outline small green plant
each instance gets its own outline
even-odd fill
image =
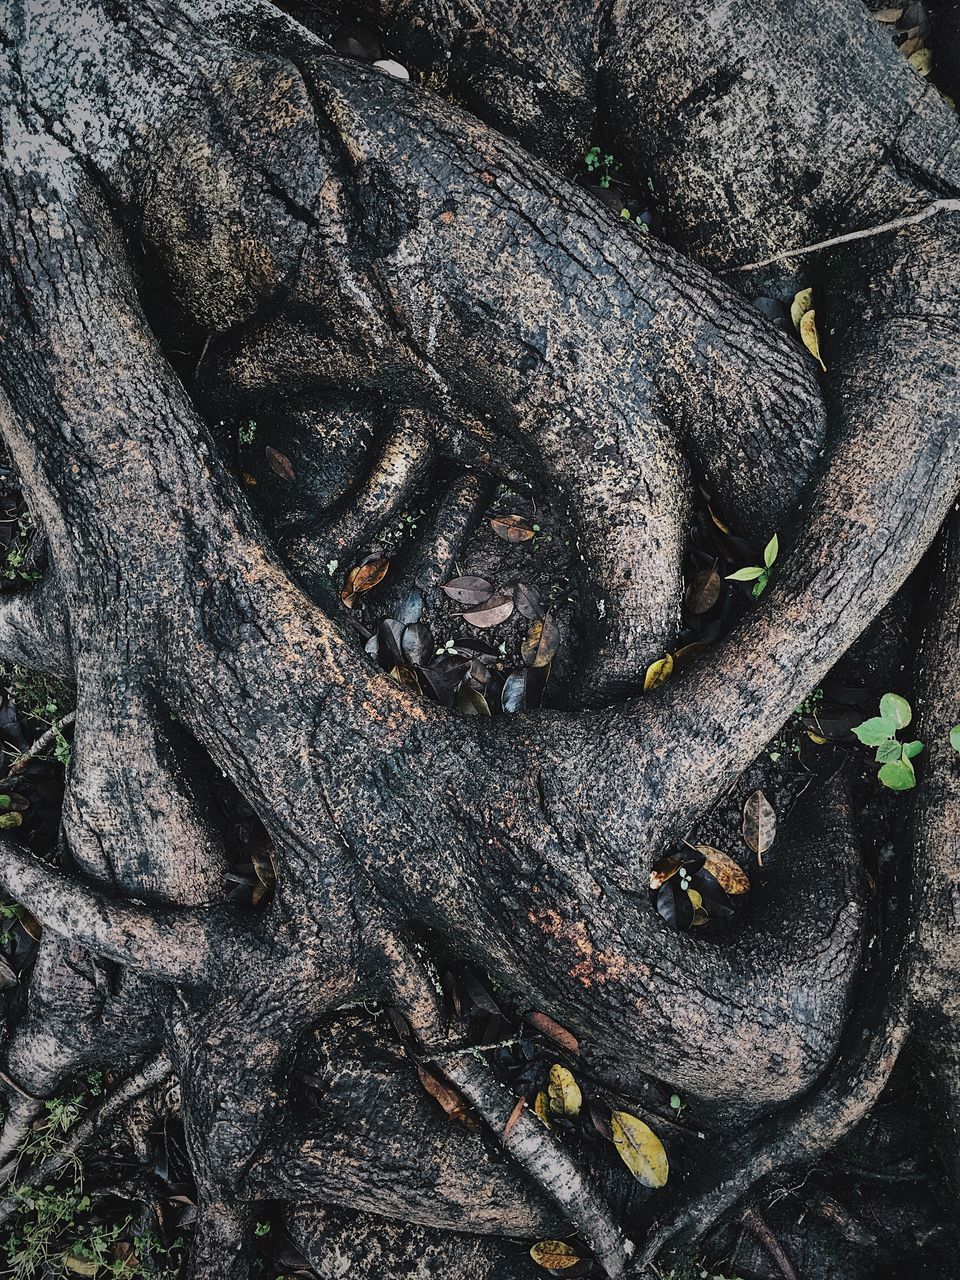
[[[620,167],[611,154],[602,153],[599,146],[592,146],[584,156],[584,162],[589,172],[597,174],[600,186],[605,189],[609,188],[614,172]]]
[[[256,1223],[254,1231],[255,1236],[260,1237],[268,1235],[271,1230],[271,1224],[268,1222],[260,1221]]]
[[[239,442],[244,445],[252,444],[256,435],[257,425],[256,420],[248,420],[245,425],[241,425],[239,429]]]
[[[880,699],[879,716],[869,718],[851,730],[862,744],[876,748],[875,760],[881,765],[878,774],[879,781],[891,790],[900,791],[913,788],[917,783],[912,761],[923,749],[923,743],[918,740],[903,743],[898,740],[897,734],[911,723],[912,711],[907,699],[893,693],[887,693]]]
[[[9,580],[19,580],[29,582],[38,580],[41,576],[39,572],[25,568],[28,547],[35,525],[32,515],[28,512],[18,518],[16,532],[6,551],[0,571],[3,577]]]
[[[949,737],[950,745],[956,752],[960,753],[960,725],[956,725],[950,730]]]
[[[779,550],[778,535],[775,533],[765,547],[763,554],[764,564],[744,567],[727,576],[726,580],[742,582],[753,582],[752,594],[754,598],[759,598],[768,583],[773,566],[777,558]]]

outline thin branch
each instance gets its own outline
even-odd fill
[[[940,211],[960,212],[960,199],[950,198],[941,198],[930,203],[914,214],[903,216],[878,225],[847,233],[806,246],[781,251],[766,259],[727,269],[721,274],[731,274],[760,269],[784,260],[806,255],[825,249],[895,231],[924,222]]]
[[[53,744],[64,729],[74,723],[76,712],[70,712],[57,720],[29,747],[14,760],[7,769],[6,777],[21,771],[29,762],[41,755]]]

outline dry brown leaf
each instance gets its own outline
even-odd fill
[[[481,608],[461,614],[464,621],[480,629],[486,629],[499,625],[508,620],[514,610],[513,594],[503,594],[490,597]]]
[[[673,668],[675,672],[682,670],[688,666],[699,656],[709,649],[709,644],[701,641],[695,641],[683,646],[673,654]]]
[[[530,523],[525,517],[515,514],[499,515],[491,518],[490,523],[495,533],[505,541],[515,543],[531,540],[535,535],[535,531]]]
[[[773,844],[776,835],[777,823],[776,813],[762,790],[756,789],[747,799],[744,805],[743,814],[742,832],[745,843],[758,857],[759,865],[763,865],[763,856]]]
[[[477,1129],[476,1121],[468,1112],[463,1098],[447,1084],[418,1064],[417,1069],[423,1087],[440,1105],[448,1116],[457,1120],[468,1128]]]
[[[911,66],[921,77],[925,78],[929,76],[932,70],[933,64],[933,56],[931,50],[927,48],[920,48],[909,56],[908,61]]]
[[[873,17],[879,22],[883,24],[889,24],[897,22],[902,16],[904,12],[904,7],[890,7],[879,10],[873,11]]]
[[[532,667],[541,667],[549,665],[556,653],[560,638],[560,632],[549,613],[532,623],[521,647],[521,652],[524,663]]]
[[[561,1270],[575,1266],[580,1260],[580,1256],[577,1251],[564,1241],[554,1240],[544,1240],[535,1244],[530,1250],[530,1256],[540,1266],[549,1270]]]
[[[388,570],[390,562],[388,558],[374,558],[361,565],[352,568],[347,575],[343,590],[341,592],[341,599],[346,606],[352,608],[357,596],[371,589],[383,580]]]
[[[651,871],[649,881],[650,890],[656,891],[674,875],[678,872],[684,860],[677,855],[668,855],[657,862]]]
[[[709,845],[694,845],[693,847],[705,857],[705,868],[720,884],[725,891],[731,895],[748,892],[751,886],[748,875],[729,855]]]
[[[483,604],[493,595],[493,586],[489,581],[481,577],[472,575],[465,575],[452,580],[442,585],[442,589],[448,597],[458,603],[473,607]]]
[[[525,1021],[531,1026],[554,1041],[569,1052],[575,1054],[579,1054],[579,1044],[577,1038],[568,1030],[544,1013],[532,1010],[525,1015]]]
[[[506,1143],[517,1124],[526,1105],[526,1098],[521,1096],[517,1101],[504,1127],[502,1135],[502,1141]]]
[[[42,935],[43,929],[42,925],[32,914],[22,908],[19,917],[19,922],[21,926],[31,939],[35,941],[39,941]]]
[[[242,482],[247,487],[252,487],[256,486],[258,482],[254,476],[248,472],[244,471],[242,474]]]
[[[573,1119],[579,1115],[582,1104],[582,1093],[572,1073],[566,1067],[556,1063],[551,1066],[548,1093],[550,1109],[554,1114]]]
[[[669,654],[651,664],[647,669],[644,680],[644,691],[646,692],[656,688],[666,682],[673,670],[673,657]]]
[[[669,1167],[666,1152],[659,1138],[645,1123],[629,1113],[615,1110],[611,1116],[611,1128],[614,1142],[622,1159],[635,1178],[645,1186],[656,1188],[664,1186],[668,1179]]]
[[[917,35],[917,28],[913,28],[907,34],[907,38],[898,46],[899,50],[907,60],[917,51],[924,47],[924,42],[923,38]]]
[[[272,471],[279,477],[289,482],[295,481],[296,477],[294,469],[289,459],[286,455],[270,446],[266,446],[265,452],[268,463]]]
[[[534,1104],[534,1112],[547,1129],[553,1131],[553,1125],[550,1119],[549,1099],[547,1093],[542,1090],[537,1093]]]

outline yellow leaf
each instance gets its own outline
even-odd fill
[[[666,1152],[659,1138],[646,1124],[631,1114],[615,1110],[611,1116],[611,1128],[614,1142],[621,1157],[633,1176],[644,1185],[654,1188],[661,1188],[667,1182],[669,1170]]]
[[[931,50],[927,48],[921,48],[912,53],[908,59],[909,65],[922,77],[926,78],[931,73],[933,60]]]
[[[711,846],[705,845],[694,845],[695,849],[705,857],[705,869],[716,879],[727,893],[732,895],[749,891],[751,886],[749,878],[739,865],[727,854]]]
[[[100,1264],[95,1261],[80,1258],[74,1255],[70,1254],[63,1259],[63,1264],[67,1270],[76,1275],[88,1277],[92,1277],[96,1276],[100,1268]]]
[[[697,891],[690,888],[687,892],[688,897],[695,909],[695,911],[702,910],[702,895]]]
[[[570,1245],[562,1241],[554,1240],[543,1240],[534,1245],[530,1250],[530,1255],[539,1266],[552,1270],[560,1270],[574,1266],[581,1260],[578,1254]]]
[[[798,292],[795,296],[791,305],[791,318],[795,328],[799,330],[802,316],[813,308],[812,297],[813,293],[812,286]]]
[[[649,691],[665,683],[673,671],[673,657],[669,654],[651,664],[647,669],[644,681],[644,692]]]
[[[824,745],[827,743],[828,739],[812,730],[808,729],[807,728],[806,733],[809,740],[818,745]]]
[[[553,1126],[550,1119],[549,1110],[549,1101],[547,1093],[541,1090],[537,1093],[534,1104],[534,1111],[538,1118],[548,1130],[553,1131]]]
[[[815,311],[811,309],[803,314],[800,320],[800,336],[806,348],[819,362],[824,372],[826,372],[826,367],[821,357],[818,336],[815,319]]]
[[[582,1102],[582,1093],[571,1072],[560,1064],[553,1064],[550,1071],[550,1080],[548,1089],[550,1110],[555,1114],[567,1117],[575,1117],[579,1115]]]

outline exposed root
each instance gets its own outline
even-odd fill
[[[22,753],[12,761],[7,770],[7,777],[23,770],[28,763],[42,755],[55,743],[64,730],[74,723],[76,716],[76,712],[70,712],[58,719]]]
[[[93,1111],[75,1126],[60,1148],[49,1158],[33,1168],[23,1171],[19,1167],[19,1159],[15,1156],[0,1168],[0,1185],[15,1181],[18,1187],[26,1188],[39,1186],[54,1177],[86,1147],[95,1135],[105,1130],[130,1103],[163,1083],[172,1073],[172,1064],[165,1054],[160,1054],[128,1077]],[[19,1200],[9,1196],[0,1203],[0,1225],[4,1224],[19,1208]]]
[[[61,586],[57,578],[49,573],[41,583],[21,591],[0,593],[0,660],[50,675],[72,678],[73,664],[68,641]],[[4,398],[0,391],[0,411]]]

